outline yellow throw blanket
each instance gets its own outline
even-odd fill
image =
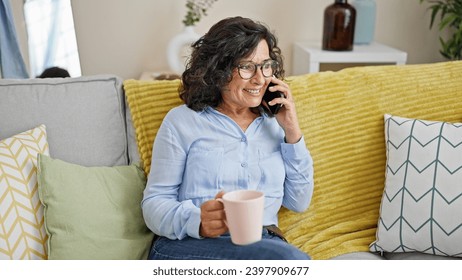
[[[335,72],[323,72],[287,78],[296,102],[299,121],[314,162],[314,172],[315,189],[310,208],[302,213],[295,213],[282,209],[280,213],[280,226],[289,241],[306,252],[314,259],[328,259],[345,253],[367,251],[369,244],[374,241],[384,183],[385,165],[386,158],[385,153],[383,114],[387,113],[404,117],[455,122],[462,122],[462,61],[419,65],[391,66],[374,66],[350,68]],[[148,174],[150,166],[152,144],[161,121],[169,109],[182,103],[177,92],[179,81],[146,81],[126,80],[124,86],[128,103],[133,118],[140,154]]]

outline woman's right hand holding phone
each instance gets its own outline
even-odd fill
[[[279,111],[275,116],[279,124],[283,129],[285,133],[285,138],[287,143],[293,144],[298,142],[301,138],[302,134],[298,121],[295,104],[290,88],[286,83],[278,79],[273,77],[270,82],[275,84],[269,87],[268,85],[269,90],[282,92],[286,98],[277,98],[268,103],[268,105],[273,105],[277,103],[281,104],[282,106]]]

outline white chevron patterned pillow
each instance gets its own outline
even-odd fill
[[[41,153],[49,155],[49,151],[45,124],[33,129],[0,141],[0,259],[46,259],[46,242],[47,238],[44,226],[43,207],[39,200],[36,168],[37,164],[37,154]]]
[[[370,250],[374,252],[419,252],[429,254],[458,257],[462,257],[462,123],[452,123],[404,118],[385,114],[385,132],[387,159],[385,187],[382,199],[376,239],[370,246]]]

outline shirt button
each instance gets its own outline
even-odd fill
[[[241,142],[246,142],[246,137],[242,137],[241,140]]]
[[[246,162],[243,162],[242,164],[241,162],[241,166],[245,168],[246,167],[248,166]]]

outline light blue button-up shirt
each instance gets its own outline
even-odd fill
[[[147,225],[155,234],[172,239],[181,239],[187,236],[199,238],[200,216],[200,206],[203,202],[213,199],[220,190],[229,191],[239,189],[254,189],[263,191],[265,195],[264,225],[278,224],[277,214],[282,205],[290,210],[299,212],[303,211],[309,206],[313,191],[313,166],[312,159],[303,138],[296,144],[284,143],[284,132],[275,119],[264,115],[255,119],[245,132],[229,117],[210,107],[200,112],[196,112],[183,105],[173,109],[166,115],[154,141],[151,166],[142,203],[143,214]]]

